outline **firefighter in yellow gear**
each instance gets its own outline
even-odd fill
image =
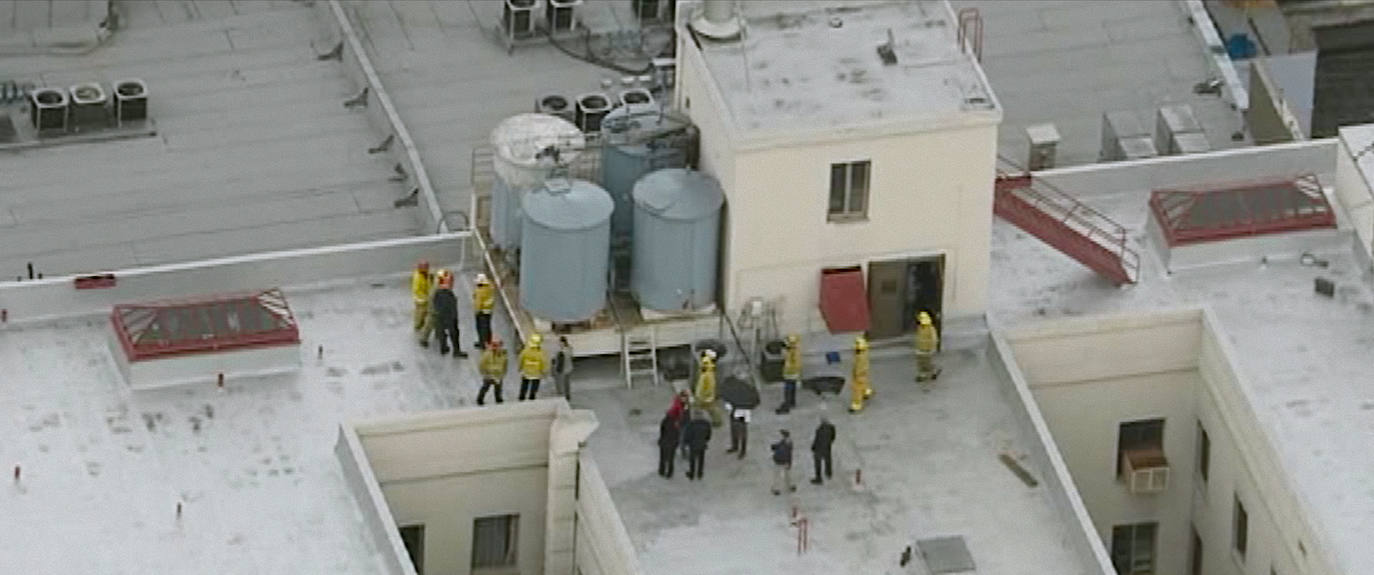
[[[479,364],[479,368],[483,382],[477,398],[477,405],[484,405],[486,395],[489,389],[493,389],[496,403],[503,403],[502,389],[504,380],[508,370],[508,355],[501,340],[497,338],[493,338],[482,353]]]
[[[870,385],[870,369],[868,353],[869,346],[867,341],[862,335],[856,338],[854,349],[854,361],[852,375],[851,399],[850,412],[855,413],[862,411],[866,399],[870,398],[874,392]]]
[[[784,359],[782,374],[784,385],[784,399],[782,405],[775,411],[779,414],[788,413],[796,404],[796,391],[802,376],[802,362],[800,338],[797,334],[787,335],[785,340]]]
[[[935,380],[941,372],[934,362],[934,356],[939,346],[939,334],[929,313],[922,311],[917,316],[918,327],[916,332],[915,341],[917,364],[917,370],[916,381],[924,383]]]
[[[478,336],[476,347],[483,350],[492,339],[491,321],[496,299],[494,286],[484,273],[479,273],[475,279],[475,284],[472,294],[472,301],[475,317],[476,328]]]
[[[432,274],[432,281],[428,289],[430,294],[424,305],[427,310],[423,320],[419,322],[419,326],[417,334],[419,343],[424,347],[428,347],[432,335],[437,328],[439,322],[437,311],[433,304],[433,297],[438,288],[451,282],[451,272],[446,269],[439,269]],[[446,348],[447,343],[441,342],[441,348]],[[420,305],[417,298],[416,306]]]
[[[429,263],[425,261],[419,261],[412,275],[411,287],[414,301],[413,328],[417,334],[423,329],[428,318],[431,295],[431,290],[434,278],[430,271]]]
[[[693,399],[698,409],[707,411],[710,415],[713,428],[722,425],[722,412],[717,400],[716,390],[715,351],[707,350],[701,359],[699,373]]]
[[[541,379],[548,370],[548,361],[541,347],[543,337],[539,334],[534,334],[529,337],[525,347],[519,354],[519,363],[522,379],[519,400],[532,400],[536,398]]]

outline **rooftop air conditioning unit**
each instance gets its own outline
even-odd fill
[[[73,86],[69,88],[71,102],[70,109],[70,120],[74,129],[105,127],[109,122],[107,106],[108,102],[108,97],[102,86],[97,83],[88,83]]]
[[[1183,149],[1197,152],[1197,136],[1186,136],[1191,134],[1202,133],[1202,125],[1193,114],[1193,107],[1186,105],[1162,106],[1154,122],[1154,145],[1161,153],[1170,155],[1183,153]],[[1191,142],[1179,143],[1180,138]]]
[[[1102,143],[1099,159],[1103,161],[1116,161],[1146,158],[1158,155],[1150,134],[1136,116],[1130,112],[1121,111],[1103,114]]]
[[[618,96],[620,104],[626,106],[639,106],[652,105],[654,102],[652,95],[647,89],[639,88],[634,88],[620,92]]]
[[[602,118],[612,109],[610,98],[604,94],[598,93],[584,94],[577,98],[575,118],[575,124],[585,133],[599,132]]]
[[[546,114],[562,118],[571,122],[575,121],[574,107],[568,98],[564,96],[555,94],[540,96],[536,101],[535,112]]]
[[[1160,449],[1147,449],[1127,450],[1122,453],[1122,467],[1125,479],[1131,493],[1144,495],[1161,493],[1167,489],[1169,481],[1170,469],[1166,458]]]
[[[69,98],[64,91],[47,87],[34,90],[31,94],[32,111],[31,116],[34,129],[41,132],[52,130],[66,131],[68,124],[68,116]]]
[[[534,12],[537,7],[537,0],[503,0],[502,31],[508,40],[523,40],[533,36],[535,21]]]
[[[1050,123],[1027,126],[1025,132],[1030,144],[1028,162],[1027,166],[1029,170],[1034,171],[1049,169],[1055,166],[1056,147],[1060,141],[1060,136],[1055,125]]]
[[[550,33],[560,33],[575,30],[577,21],[575,11],[576,7],[582,4],[582,0],[544,0],[546,4],[546,19],[545,23]]]
[[[122,126],[130,122],[142,121],[147,119],[147,104],[148,90],[145,83],[138,79],[127,79],[114,82],[115,110],[115,115],[117,123]]]

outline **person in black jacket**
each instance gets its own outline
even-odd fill
[[[828,420],[823,414],[820,423],[816,429],[811,447],[813,458],[815,474],[810,483],[818,485],[823,484],[822,470],[826,478],[832,477],[832,469],[831,448],[836,436],[836,429]]]
[[[436,323],[435,329],[438,335],[441,355],[449,353],[451,343],[455,357],[468,357],[461,347],[458,319],[458,305],[456,297],[452,290],[453,284],[453,277],[451,273],[447,273],[439,277],[439,286],[434,293],[432,305]]]
[[[670,410],[664,416],[660,423],[660,434],[658,439],[659,453],[659,459],[658,474],[663,477],[671,479],[674,471],[675,450],[678,446],[680,437],[679,421]]]
[[[795,491],[796,487],[792,483],[790,475],[793,453],[793,447],[789,431],[780,429],[781,439],[772,445],[772,457],[776,470],[776,475],[772,490],[773,495],[780,495],[782,490]]]
[[[711,424],[699,410],[694,410],[689,421],[684,428],[682,440],[689,448],[689,469],[687,476],[689,480],[702,479],[704,472],[704,456],[711,434]]]

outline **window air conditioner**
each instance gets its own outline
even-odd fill
[[[1165,491],[1168,486],[1170,470],[1167,460],[1162,451],[1158,449],[1125,450],[1122,455],[1122,462],[1124,478],[1131,493],[1136,494],[1155,494]]]

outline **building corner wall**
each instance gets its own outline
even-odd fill
[[[339,462],[345,483],[357,503],[363,526],[377,548],[379,557],[385,573],[389,575],[418,575],[408,556],[389,507],[359,440],[350,427],[345,424],[340,426],[334,450]]]
[[[579,457],[581,449],[587,438],[597,426],[597,421],[593,412],[584,410],[571,410],[564,401],[559,399],[558,414],[550,426],[549,439],[546,524],[545,529],[544,574],[574,573],[576,557],[577,502],[579,479]]]
[[[1032,447],[1029,457],[1066,524],[1074,529],[1067,535],[1067,542],[1085,562],[1096,567],[1091,575],[1116,575],[1106,548],[1096,531],[1091,517],[1060,451],[1017,363],[1010,344],[1001,330],[994,326],[990,331],[988,350],[989,362],[1003,377],[1004,393],[1021,428],[1030,431],[1033,436],[1026,442]]]
[[[1342,134],[1338,139],[1336,154],[1336,180],[1333,194],[1358,236],[1359,249],[1367,262],[1374,256],[1374,184],[1360,170],[1354,158],[1355,153],[1346,134]]]

